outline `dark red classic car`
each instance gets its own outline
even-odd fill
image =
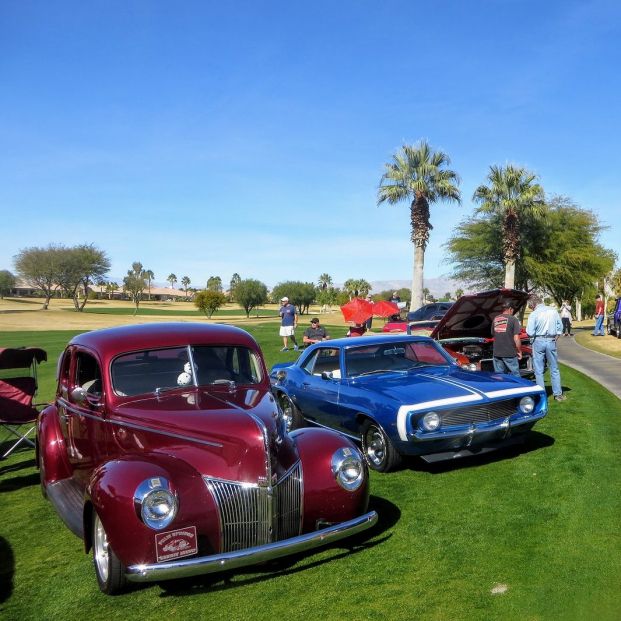
[[[246,331],[228,326],[175,323],[112,328],[75,336],[59,360],[56,401],[42,412],[38,421],[37,456],[43,491],[68,527],[83,540],[86,552],[92,549],[97,580],[103,593],[119,593],[128,581],[155,581],[232,569],[311,549],[366,530],[378,520],[375,511],[368,512],[368,476],[364,461],[357,447],[342,435],[323,429],[302,429],[288,434],[286,420],[271,392],[268,374],[258,345]]]

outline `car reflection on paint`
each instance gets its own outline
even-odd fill
[[[482,453],[522,440],[537,421],[547,414],[547,398],[544,390],[526,379],[502,374],[465,370],[434,340],[426,336],[390,335],[385,334],[355,339],[340,339],[314,345],[304,352],[296,362],[276,364],[270,374],[274,391],[294,429],[308,423],[337,430],[361,443],[369,467],[379,471],[388,471],[396,467],[404,455],[420,455],[429,462]]]

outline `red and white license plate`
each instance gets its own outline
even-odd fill
[[[188,527],[155,535],[156,553],[158,563],[196,554],[198,550],[196,530],[195,526]]]

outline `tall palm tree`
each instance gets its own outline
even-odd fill
[[[185,294],[187,299],[188,293],[188,288],[191,282],[190,278],[188,276],[184,276],[181,280],[182,285],[184,288]]]
[[[174,285],[177,281],[178,280],[175,274],[174,273],[170,273],[166,280],[171,283],[171,288],[175,289],[174,288]]]
[[[146,270],[143,272],[144,276],[147,281],[148,293],[148,298],[150,301],[151,297],[151,290],[150,292],[151,287],[151,283],[154,278],[154,272],[151,270]]]
[[[503,222],[502,242],[503,246],[503,257],[505,264],[505,288],[514,288],[515,280],[515,262],[520,257],[521,245],[520,224],[524,217],[540,218],[544,213],[544,192],[542,187],[536,182],[537,176],[524,168],[508,165],[506,167],[498,166],[490,166],[490,171],[487,176],[487,185],[483,184],[476,189],[473,195],[473,200],[481,205],[477,210],[482,213],[489,213],[499,216]]]
[[[318,281],[318,285],[320,289],[325,290],[330,286],[333,284],[332,278],[329,274],[325,273],[324,273],[319,276]]]
[[[446,167],[451,164],[448,155],[441,151],[436,151],[423,139],[417,145],[404,145],[393,157],[392,162],[385,164],[385,171],[381,178],[377,201],[378,205],[384,202],[394,204],[403,201],[410,201],[411,240],[414,246],[414,259],[412,283],[412,293],[410,310],[414,310],[423,305],[423,289],[424,257],[429,238],[429,233],[432,228],[429,210],[430,205],[439,201],[461,202],[461,194],[458,188],[460,181],[458,174]]]

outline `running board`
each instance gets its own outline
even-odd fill
[[[77,536],[82,539],[84,538],[83,519],[83,508],[84,504],[82,491],[75,481],[71,479],[65,479],[48,485],[46,488],[47,497],[51,502],[59,515],[68,528]]]

